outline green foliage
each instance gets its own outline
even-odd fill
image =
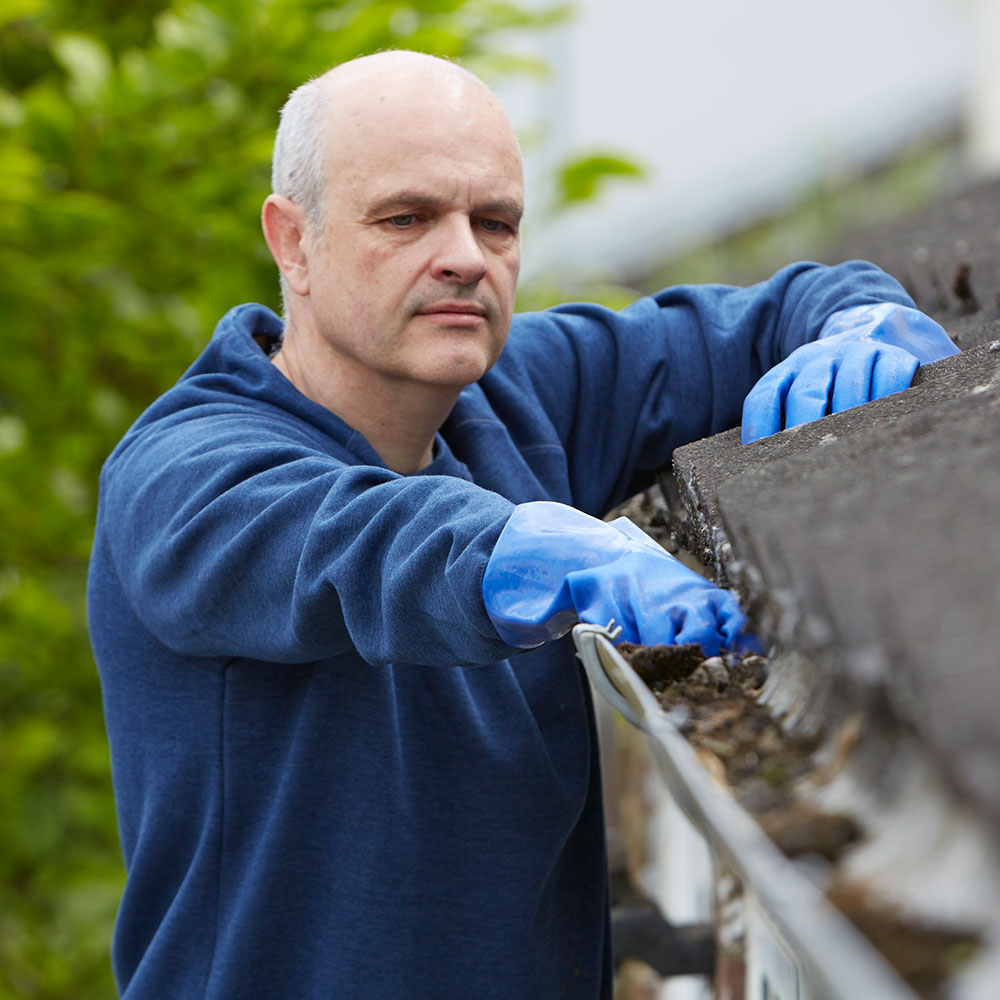
[[[399,46],[455,57],[487,76],[540,67],[494,49],[497,32],[538,28],[564,15],[563,7],[531,15],[503,0],[413,0],[407,5],[376,0],[220,0],[202,4],[178,0],[6,0],[0,12],[0,285],[5,345],[0,387],[0,800],[0,997],[102,999],[114,993],[106,950],[122,881],[97,678],[86,635],[83,592],[100,464],[136,414],[186,368],[226,309],[243,300],[278,303],[276,275],[259,230],[259,206],[269,189],[270,148],[279,108],[292,88],[331,65],[365,52]]]
[[[614,179],[636,181],[646,177],[646,169],[641,165],[618,154],[607,152],[592,152],[574,155],[562,162],[555,170],[550,196],[542,217],[552,219],[599,200]],[[546,271],[520,283],[516,305],[519,311],[539,310],[571,301],[598,302],[610,308],[621,310],[642,294],[634,288],[620,282],[614,274],[591,269],[582,274],[555,270]]]
[[[641,179],[646,173],[639,165],[616,154],[604,153],[594,153],[575,157],[562,165],[557,172],[557,208],[562,209],[578,203],[591,201],[596,198],[605,184],[612,178]]]

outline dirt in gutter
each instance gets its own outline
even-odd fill
[[[853,817],[821,811],[797,793],[797,782],[813,772],[820,739],[789,735],[757,700],[768,673],[768,660],[759,656],[705,659],[699,645],[643,646],[622,642],[617,648],[648,687],[695,750],[705,768],[725,784],[788,858],[817,856],[833,864],[864,835]],[[857,926],[922,999],[938,1000],[956,970],[973,956],[980,942],[974,933],[914,923],[854,886],[839,885],[834,876],[827,896]]]

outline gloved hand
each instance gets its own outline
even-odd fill
[[[519,504],[501,534],[486,567],[482,588],[486,609],[500,637],[509,644],[527,649],[562,635],[579,621],[606,626],[612,618],[623,630],[618,639],[645,644],[700,643],[706,656],[716,655],[723,647],[740,650],[756,647],[756,640],[742,633],[746,622],[734,597],[683,565],[623,516],[608,524],[563,504],[541,501]]]
[[[850,307],[829,316],[817,340],[799,347],[758,381],[744,401],[741,438],[744,444],[832,413],[842,411],[909,387],[917,367],[960,352],[940,325],[918,310],[891,303]]]

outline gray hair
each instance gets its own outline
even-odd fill
[[[310,228],[318,233],[322,230],[323,218],[324,154],[327,116],[325,107],[326,73],[307,82],[293,91],[282,108],[273,151],[271,180],[273,192],[301,205],[306,211]],[[288,318],[288,289],[286,279],[281,274],[280,283],[284,318]]]
[[[323,170],[326,111],[324,104],[325,74],[301,85],[292,92],[282,109],[273,152],[271,181],[273,192],[301,205],[307,210],[310,225],[315,228],[322,226],[323,208]]]

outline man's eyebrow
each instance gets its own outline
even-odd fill
[[[482,213],[504,215],[511,217],[515,221],[519,221],[523,214],[524,208],[523,203],[517,199],[509,198],[502,198],[486,203],[476,210]]]
[[[367,214],[371,217],[380,217],[394,209],[424,207],[434,209],[441,209],[449,206],[449,201],[431,193],[414,189],[406,189],[396,191],[378,199],[368,209]],[[498,198],[475,206],[474,210],[475,214],[496,214],[509,217],[518,222],[523,214],[523,205],[520,200],[513,198]]]

